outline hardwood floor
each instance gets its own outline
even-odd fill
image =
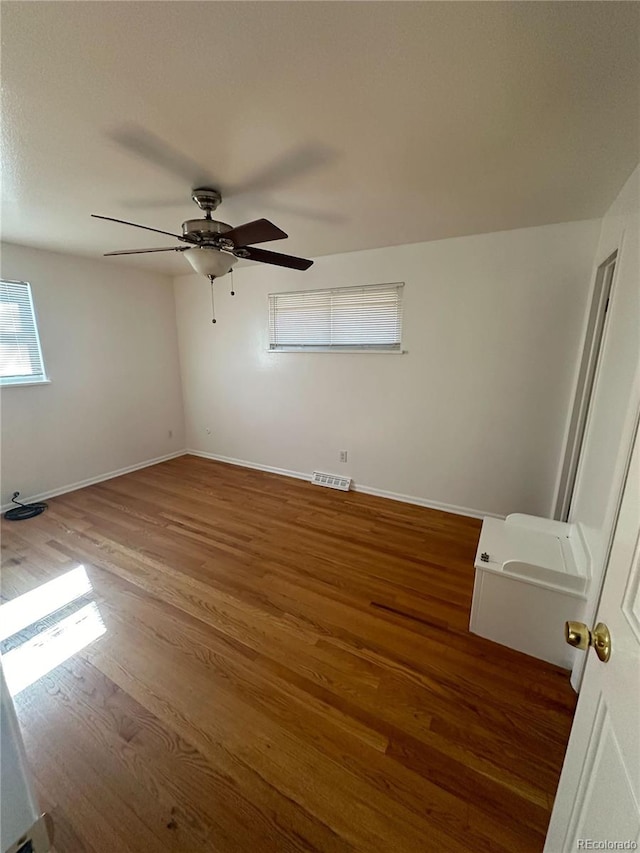
[[[48,511],[32,521],[2,524],[3,602],[82,565],[94,589],[63,610],[69,619],[95,601],[105,632],[16,696],[16,705],[42,805],[54,815],[57,853],[116,853],[130,851],[428,851],[541,851],[573,713],[574,697],[566,672],[467,633],[479,521],[363,495],[325,490],[303,482],[191,457],[183,457],[50,500]],[[59,613],[40,619],[36,630],[60,631]],[[15,647],[35,633],[28,626],[4,648]]]

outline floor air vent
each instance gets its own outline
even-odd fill
[[[314,484],[331,488],[347,491],[350,489],[351,482],[351,478],[347,478],[315,471],[314,470],[311,482]]]

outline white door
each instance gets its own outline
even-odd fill
[[[619,513],[596,621],[607,624],[611,637],[611,658],[605,663],[598,659],[594,648],[587,649],[588,660],[545,846],[545,853],[565,853],[582,850],[640,849],[640,433],[637,432]]]

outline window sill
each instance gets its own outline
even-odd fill
[[[0,383],[0,390],[8,388],[19,388],[24,387],[51,384],[51,379],[44,379],[42,380],[38,380],[21,382],[5,383]]]
[[[337,348],[321,348],[306,347],[298,349],[287,349],[289,348],[278,349],[268,348],[266,352],[277,354],[294,354],[317,353],[342,354],[354,354],[358,355],[367,354],[402,355],[407,353],[407,350],[363,349],[347,348],[343,349]]]

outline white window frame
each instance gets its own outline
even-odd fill
[[[11,376],[0,376],[0,388],[21,387],[35,385],[49,384],[50,380],[47,375],[43,357],[39,334],[37,318],[35,310],[31,285],[29,282],[0,278],[0,285],[16,285],[25,287],[28,298],[28,302],[33,333],[35,340],[35,354],[41,368],[41,372],[37,373],[23,374],[18,374]]]
[[[298,353],[302,352],[321,353],[331,352],[336,353],[355,353],[400,354],[405,352],[402,347],[403,323],[403,301],[404,281],[356,286],[335,288],[320,288],[296,291],[287,291],[268,294],[268,352],[277,353]],[[311,300],[316,299],[325,295],[330,299],[332,295],[347,294],[359,292],[370,292],[381,291],[395,289],[397,294],[397,308],[396,315],[399,328],[398,340],[391,344],[364,344],[356,342],[352,344],[283,344],[277,342],[277,334],[274,334],[275,320],[274,313],[277,309],[277,297],[303,297],[308,294]]]

